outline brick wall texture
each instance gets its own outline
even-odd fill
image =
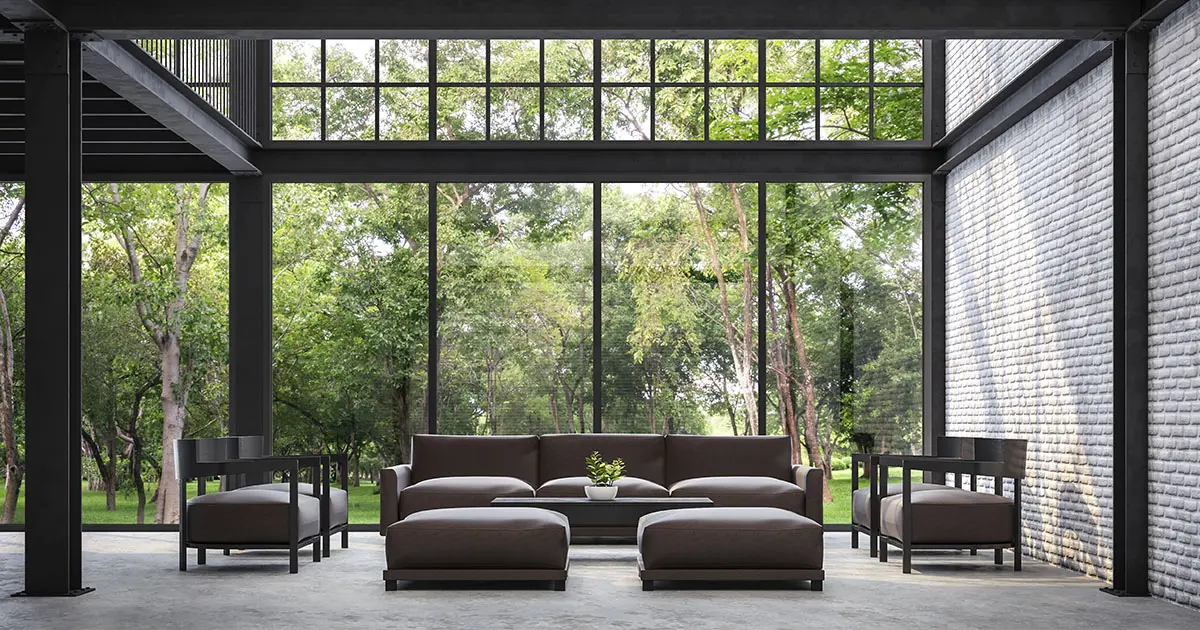
[[[1111,565],[1113,376],[1112,351],[1112,130],[1111,65],[1103,64],[951,172],[947,186],[947,434],[1029,439],[1028,476],[1024,483],[1023,532],[1027,554],[1107,580]]]
[[[1150,73],[1150,224],[1149,229],[1150,347],[1150,588],[1155,595],[1200,608],[1200,113],[1200,0],[1193,0],[1162,23],[1152,35]]]
[[[1058,40],[948,40],[946,55],[946,109],[947,127],[952,128],[961,122],[1058,42]]]

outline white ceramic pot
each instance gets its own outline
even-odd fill
[[[618,490],[617,486],[598,486],[593,485],[589,486],[585,486],[585,493],[588,499],[593,500],[611,500],[615,498]]]

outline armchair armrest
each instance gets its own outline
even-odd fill
[[[792,470],[794,483],[805,490],[805,516],[823,526],[823,473],[820,469],[801,465],[793,465]]]
[[[386,535],[387,527],[399,520],[399,500],[401,491],[412,483],[412,465],[406,464],[382,469],[380,473],[380,501],[381,505],[380,518],[380,535]]]

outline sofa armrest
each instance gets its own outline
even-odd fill
[[[388,527],[399,520],[399,503],[400,493],[411,484],[412,474],[411,465],[406,464],[382,469],[380,473],[380,534],[385,535]]]
[[[793,481],[805,491],[805,516],[823,526],[823,474],[820,469],[801,465],[792,465]]]

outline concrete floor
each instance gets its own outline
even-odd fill
[[[177,572],[175,535],[155,533],[89,533],[84,536],[86,584],[98,592],[74,599],[31,599],[0,597],[0,629],[155,629],[325,628],[436,629],[645,628],[657,630],[726,628],[753,629],[920,628],[924,629],[1049,628],[1053,630],[1127,628],[1200,628],[1200,612],[1152,599],[1119,599],[1099,592],[1100,582],[1026,559],[1024,572],[1014,575],[1010,565],[995,568],[989,555],[927,554],[915,558],[913,575],[903,575],[898,560],[882,566],[863,550],[849,550],[849,534],[827,534],[825,591],[816,593],[805,590],[713,588],[641,592],[633,546],[581,545],[573,546],[567,592],[557,593],[536,584],[516,590],[477,585],[452,590],[423,588],[387,593],[382,584],[383,540],[375,534],[353,533],[350,546],[315,566],[302,554],[299,575],[288,575],[286,557],[275,552],[241,552],[229,558],[210,553],[208,566]],[[19,591],[23,574],[22,534],[0,534],[0,594]]]

